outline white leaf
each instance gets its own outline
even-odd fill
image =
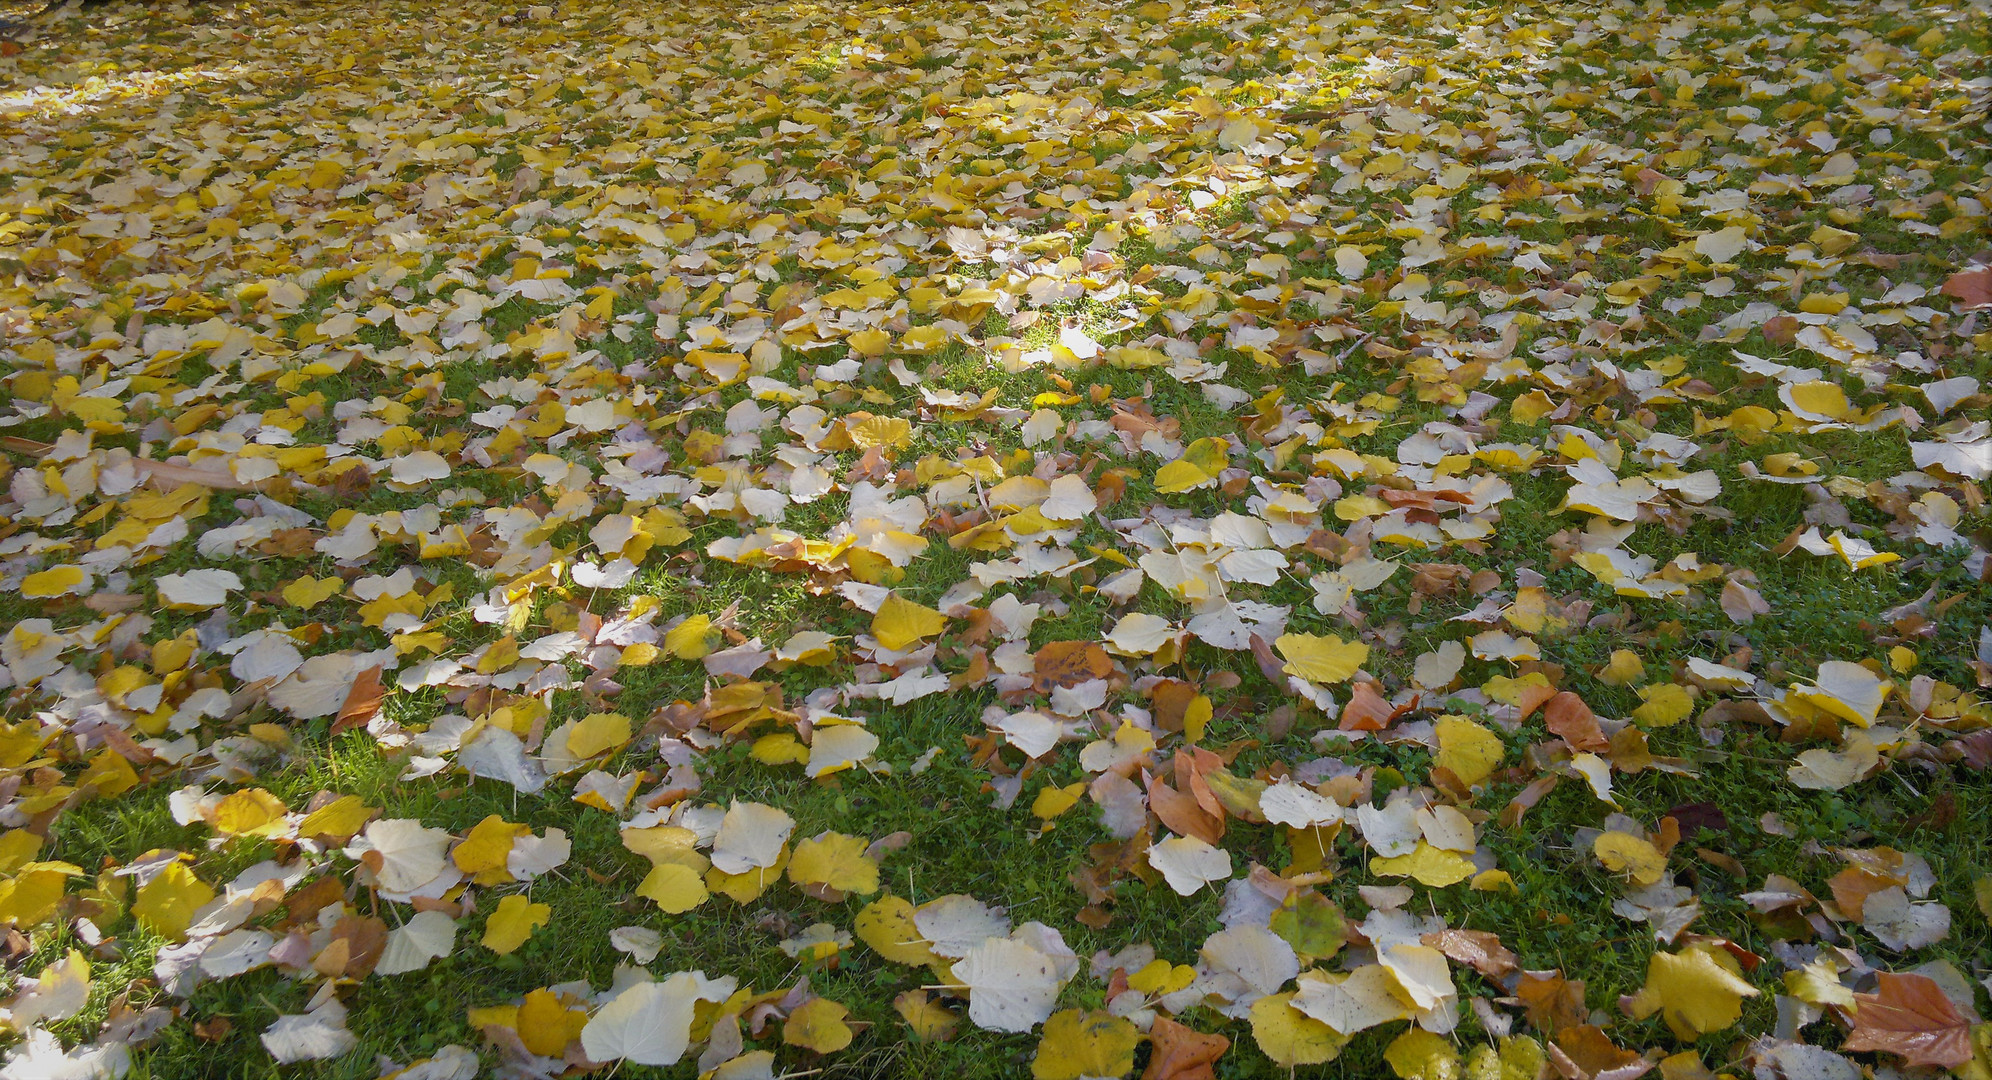
[[[335,999],[306,1014],[280,1016],[261,1036],[262,1043],[279,1064],[310,1060],[322,1060],[337,1057],[354,1048],[359,1041],[346,1027],[346,1009]]]
[[[1150,846],[1147,855],[1150,865],[1162,874],[1170,887],[1180,895],[1189,896],[1211,883],[1231,878],[1233,867],[1230,852],[1193,837],[1172,837]]]
[[[402,926],[390,932],[382,955],[375,969],[377,975],[394,975],[425,968],[431,961],[448,956],[454,950],[457,925],[445,912],[433,909],[417,913]]]
[[[951,966],[951,974],[971,989],[969,1019],[984,1029],[1012,1033],[1027,1032],[1050,1017],[1061,985],[1054,960],[1030,945],[1007,938],[988,938],[970,950],[964,959]]]
[[[722,822],[716,838],[712,859],[713,866],[724,873],[741,874],[750,870],[774,866],[779,859],[781,850],[795,827],[795,820],[780,809],[757,803],[736,801],[731,805]]]

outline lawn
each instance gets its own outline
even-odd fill
[[[1992,700],[1992,22],[1981,3],[1715,3],[694,3],[437,5],[331,1],[0,7],[0,1073],[0,1077],[1022,1077],[1396,1077],[1418,1080],[1992,1076]]]

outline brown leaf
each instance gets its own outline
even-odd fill
[[[1049,695],[1055,688],[1076,686],[1083,683],[1108,677],[1113,671],[1113,660],[1098,643],[1082,641],[1055,641],[1047,644],[1036,653],[1034,660],[1034,688],[1038,693]]]
[[[1940,292],[1959,301],[1959,312],[1965,312],[1992,309],[1992,266],[1972,266],[1950,276],[1942,287]]]
[[[1513,993],[1526,1006],[1528,1022],[1537,1030],[1552,1034],[1566,1028],[1584,1024],[1589,1014],[1585,1005],[1583,980],[1567,980],[1560,970],[1521,972]]]
[[[378,713],[385,690],[380,678],[381,667],[376,665],[361,672],[357,677],[331,728],[331,733],[335,735],[354,728],[363,727]]]
[[[1972,1059],[1971,1027],[1934,980],[1924,975],[1881,973],[1876,993],[1856,995],[1855,1027],[1843,1044],[1845,1050],[1877,1050],[1899,1055],[1909,1066],[1933,1066],[1946,1069],[1959,1067]]]
[[[1399,717],[1410,711],[1410,706],[1397,707],[1379,693],[1375,683],[1364,681],[1353,684],[1350,698],[1340,716],[1339,731],[1376,731],[1385,729]]]
[[[1213,1064],[1229,1049],[1230,1040],[1222,1035],[1202,1033],[1164,1017],[1157,1018],[1149,1034],[1153,1044],[1152,1054],[1140,1080],[1214,1080]]]
[[[1424,934],[1421,940],[1424,945],[1437,949],[1455,962],[1469,965],[1490,980],[1499,981],[1519,969],[1519,958],[1504,946],[1495,933],[1455,928]]]
[[[1638,1052],[1617,1047],[1596,1025],[1584,1024],[1559,1031],[1548,1049],[1556,1070],[1572,1080],[1632,1080],[1651,1070],[1655,1063],[1641,1056]]]
[[[1545,708],[1545,722],[1550,731],[1564,738],[1574,751],[1598,753],[1609,749],[1610,744],[1603,734],[1591,709],[1577,694],[1564,690],[1551,698]]]

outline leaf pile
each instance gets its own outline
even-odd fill
[[[284,1064],[341,1059],[355,1075],[555,1077],[629,1062],[746,1079],[897,1045],[977,1038],[1044,1080],[1318,1066],[1359,1050],[1406,1078],[1709,1076],[1704,1036],[1749,1036],[1709,1062],[1794,1079],[1900,1067],[1992,1076],[1992,1033],[1977,1011],[1992,898],[1952,825],[1988,808],[1992,460],[1987,26],[1980,8],[1900,3],[1409,5],[1052,3],[562,5],[437,11],[370,4],[164,6],[30,28],[0,56],[1,481],[0,922],[6,923],[5,1076],[115,1076],[192,1038]],[[1005,824],[948,845],[1047,853],[1071,889],[1056,901],[920,873],[947,811],[872,822],[852,802],[931,775]],[[354,1016],[454,981],[472,1038],[407,1054]],[[777,937],[785,975],[690,969],[723,925]],[[1582,920],[1630,959],[1622,986],[1586,985],[1554,935]],[[565,955],[567,923],[614,904],[613,969]],[[234,986],[292,1003],[245,1038],[214,1004]],[[511,808],[449,826],[413,808],[497,792]],[[171,830],[105,828],[141,799],[170,812]],[[473,962],[533,983],[517,995],[457,975]],[[392,779],[363,789],[340,772],[364,760]],[[1763,799],[1834,827],[1800,832]]]

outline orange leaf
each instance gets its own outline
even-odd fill
[[[1229,1049],[1230,1041],[1226,1036],[1202,1033],[1164,1017],[1158,1017],[1149,1033],[1154,1046],[1149,1062],[1142,1074],[1142,1080],[1214,1080],[1213,1064]]]
[[[381,667],[376,665],[361,672],[357,677],[331,728],[331,733],[335,735],[354,728],[365,726],[378,712],[385,690],[380,678]]]
[[[1604,736],[1593,712],[1577,694],[1564,690],[1551,698],[1545,708],[1545,722],[1550,731],[1564,738],[1574,751],[1595,753],[1608,750],[1611,744]]]

